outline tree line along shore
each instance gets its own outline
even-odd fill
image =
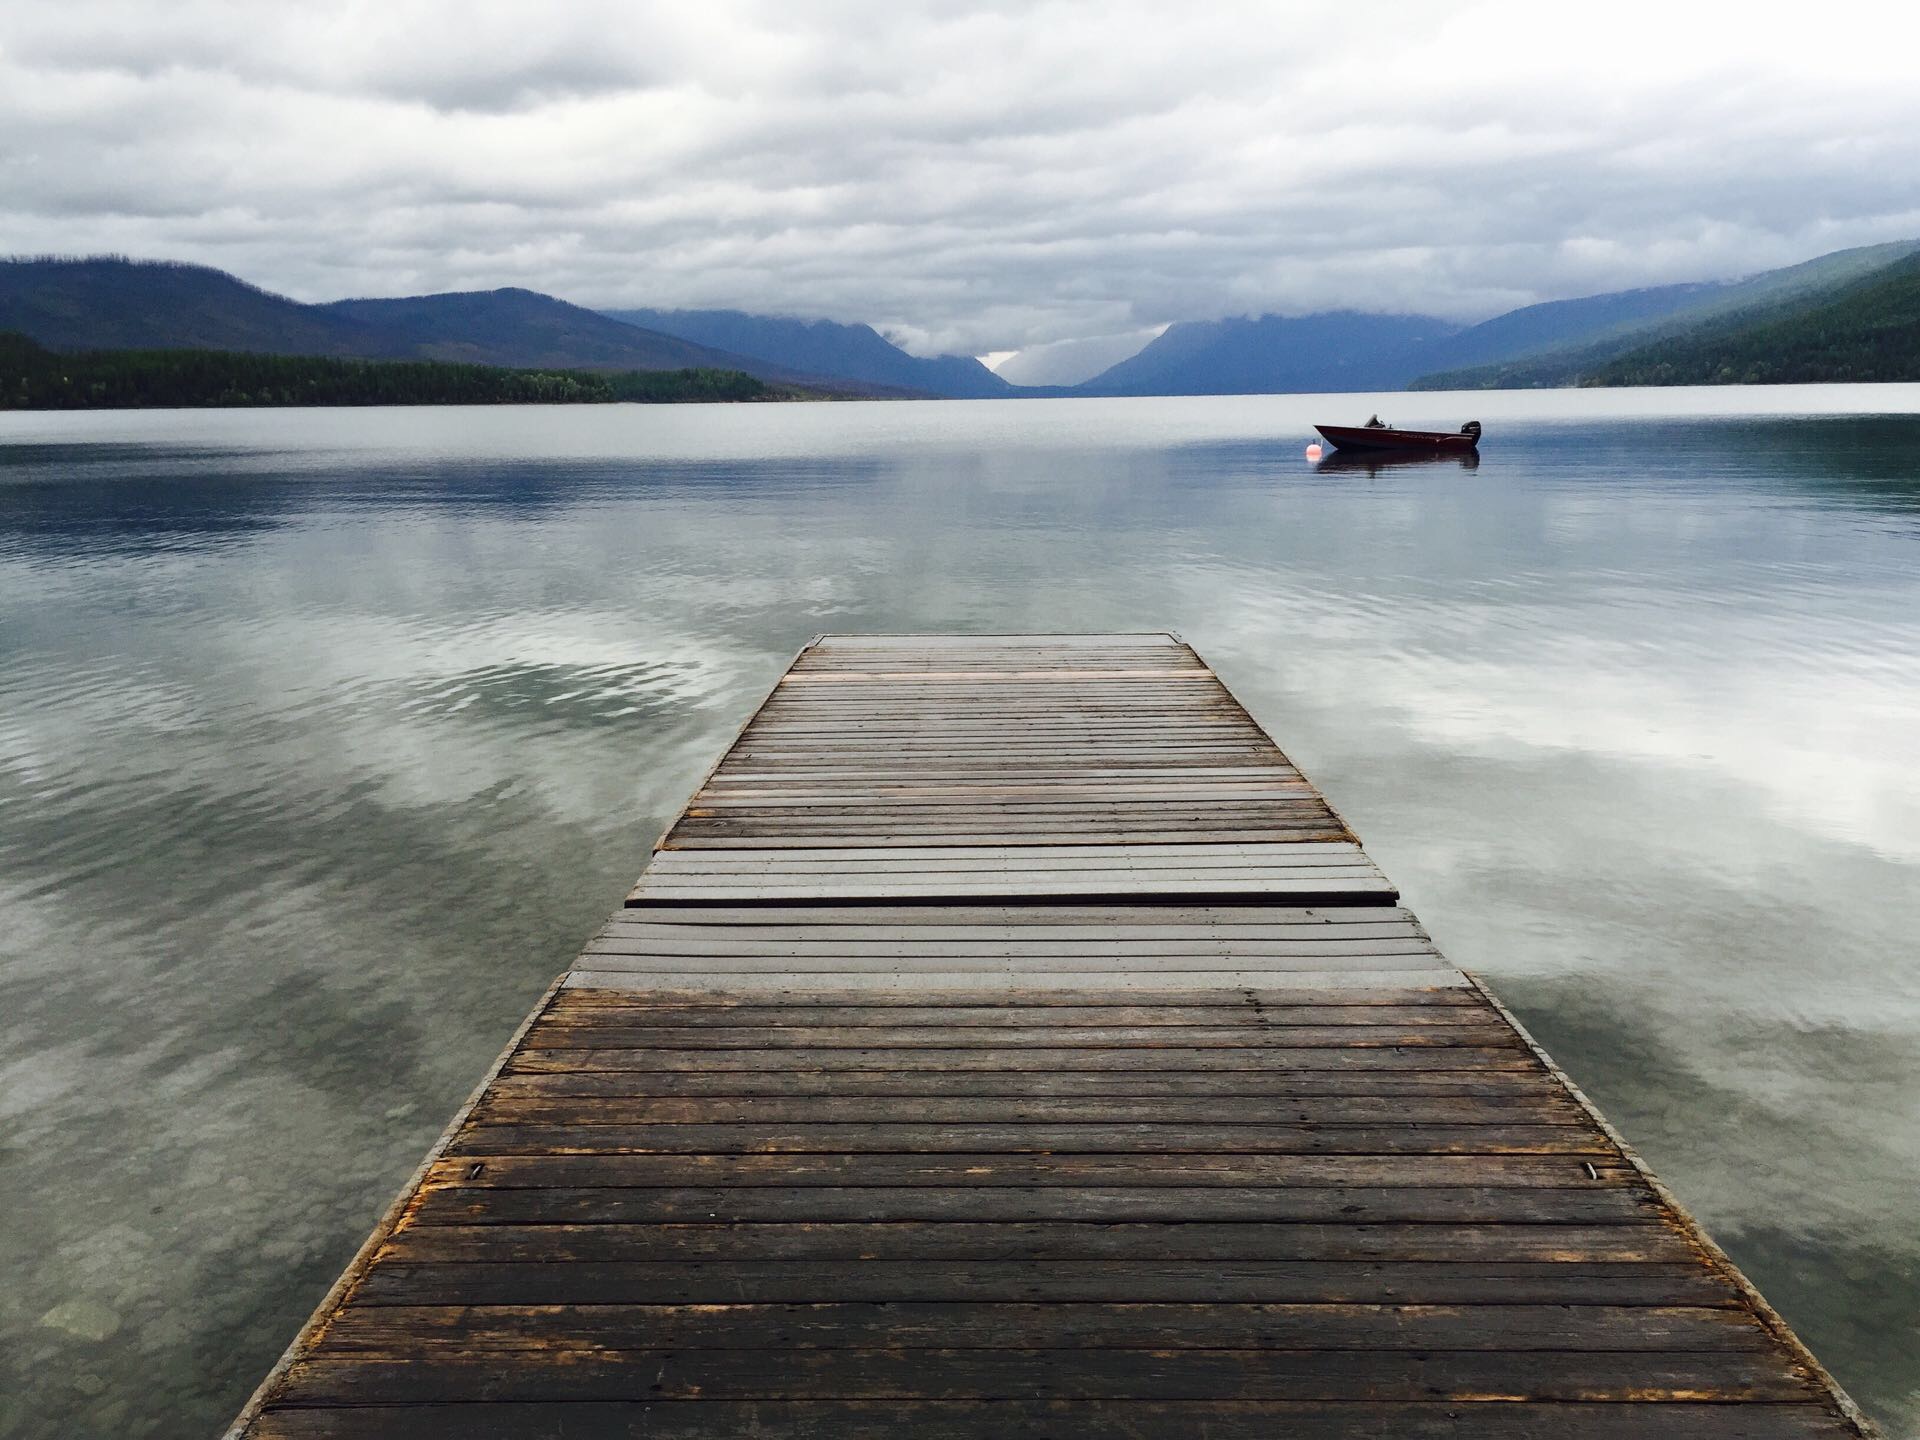
[[[542,370],[423,360],[372,360],[172,349],[55,352],[19,334],[0,332],[0,409],[43,410],[337,406],[751,402],[828,398],[801,387],[769,384],[742,372],[707,368],[653,371]]]

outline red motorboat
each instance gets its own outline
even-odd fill
[[[1338,451],[1417,451],[1447,453],[1476,452],[1482,428],[1478,421],[1470,421],[1457,432],[1436,432],[1399,429],[1383,424],[1376,417],[1365,426],[1351,427],[1316,425],[1315,429]]]

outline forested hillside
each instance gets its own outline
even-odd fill
[[[0,259],[0,332],[17,332],[55,350],[78,350],[183,348],[285,354],[400,358],[407,352],[406,342],[342,316],[274,294],[217,270],[193,264],[107,257],[36,257]]]
[[[709,369],[634,372],[544,371],[425,361],[376,361],[196,350],[133,350],[54,353],[23,336],[0,332],[0,409],[198,408],[208,407],[736,401],[807,398],[806,393],[791,387],[773,387],[740,372]]]
[[[858,393],[860,387],[844,383],[815,387],[811,376],[613,319],[537,292],[514,288],[311,305],[281,297],[208,267],[112,257],[0,259],[0,331],[19,333],[56,352],[181,349],[278,355],[455,362],[481,366],[547,370],[667,371],[691,369],[742,371],[767,382]]]
[[[1907,381],[1920,380],[1920,256],[1914,256],[1818,300],[1806,301],[1756,321],[1727,320],[1683,336],[1642,346],[1596,369],[1583,383],[1604,386],[1632,386]]]
[[[1783,319],[1832,300],[1854,285],[1870,282],[1920,252],[1920,241],[1903,241],[1834,252],[1809,261],[1730,282],[1696,287],[1698,292],[1668,314],[1653,314],[1474,368],[1426,373],[1412,383],[1411,389],[1532,388],[1624,383],[1600,378],[1612,372],[1613,363],[1647,348],[1673,343],[1690,347],[1756,325]],[[1514,318],[1508,315],[1476,328],[1488,331]],[[1656,298],[1681,294],[1671,286],[1665,291],[1641,292]]]

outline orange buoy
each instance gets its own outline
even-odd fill
[[[1322,446],[1317,443],[1307,445],[1304,456],[1311,461],[1319,461],[1324,454]]]

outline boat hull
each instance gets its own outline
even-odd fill
[[[1477,437],[1463,432],[1430,432],[1377,427],[1349,427],[1316,425],[1315,429],[1338,451],[1419,451],[1431,453],[1465,453],[1477,451]]]

